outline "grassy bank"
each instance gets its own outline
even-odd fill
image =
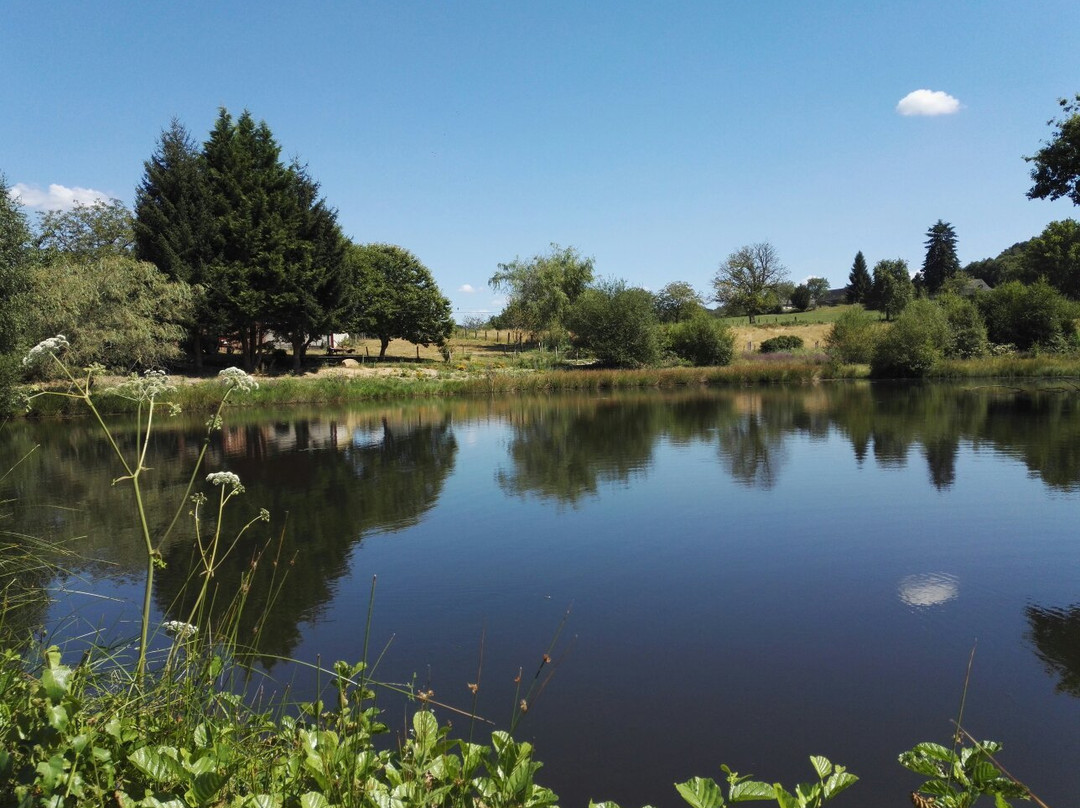
[[[807,384],[826,378],[856,378],[865,376],[865,368],[821,364],[817,359],[773,355],[759,361],[740,361],[726,367],[698,368],[687,367],[626,369],[563,368],[540,370],[518,367],[495,369],[483,366],[408,365],[394,367],[391,373],[374,374],[359,370],[326,369],[301,376],[260,376],[260,387],[245,398],[243,405],[268,408],[301,404],[343,404],[349,402],[432,398],[459,395],[478,395],[701,386],[739,386],[761,384]],[[218,404],[220,388],[214,379],[197,379],[178,384],[168,398],[187,413],[211,412]],[[35,401],[34,416],[57,416],[81,413],[78,400],[49,396]],[[121,413],[133,411],[138,404],[123,398],[103,395],[97,397],[102,412]]]

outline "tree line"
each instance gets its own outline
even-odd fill
[[[270,128],[246,111],[236,118],[223,108],[205,142],[199,145],[177,119],[163,132],[153,154],[145,163],[132,212],[118,200],[43,213],[35,229],[0,175],[0,287],[7,305],[0,321],[0,353],[10,356],[48,334],[66,333],[80,355],[73,359],[122,368],[151,367],[186,356],[198,369],[222,338],[238,342],[245,368],[252,370],[270,347],[270,336],[291,346],[293,369],[300,368],[314,339],[336,332],[366,333],[380,338],[383,354],[390,339],[403,338],[420,344],[441,343],[453,332],[450,304],[420,260],[403,247],[386,244],[358,244],[347,238],[307,167],[296,160],[286,163]]]
[[[129,368],[155,366],[184,354],[197,367],[223,336],[237,340],[247,369],[257,365],[271,333],[291,346],[293,368],[300,369],[312,340],[337,330],[377,335],[383,355],[391,338],[441,344],[452,332],[451,308],[427,268],[403,247],[354,243],[341,232],[336,212],[320,194],[319,184],[300,161],[283,162],[271,129],[245,112],[235,119],[223,108],[205,143],[200,144],[174,119],[145,163],[132,212],[116,201],[43,214],[35,230],[0,178],[0,386],[19,375],[15,355],[44,335],[67,332],[80,354],[73,361]],[[614,278],[597,278],[593,260],[554,243],[548,253],[500,264],[488,283],[508,301],[491,325],[542,335],[555,344],[573,345],[607,365],[652,365],[665,355],[693,364],[723,364],[733,356],[733,338],[715,314],[756,316],[788,306],[801,312],[829,300],[828,281],[817,277],[795,286],[771,243],[742,246],[720,263],[712,282],[713,312],[692,285],[676,280],[654,293]],[[954,227],[941,219],[928,229],[924,264],[913,277],[903,259],[883,259],[870,272],[860,251],[852,265],[845,297],[898,322],[913,301],[945,295],[945,319],[985,327],[989,342],[1028,347],[1062,346],[1074,337],[1069,305],[1080,298],[1080,224],[1069,219],[1051,223],[1040,235],[988,259],[959,267]],[[1048,143],[1033,156],[1031,199],[1068,197],[1080,205],[1080,98],[1060,101],[1063,112]],[[974,303],[975,279],[995,288]]]

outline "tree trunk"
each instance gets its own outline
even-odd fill
[[[302,369],[304,356],[303,356],[305,344],[303,338],[299,335],[293,335],[291,339],[293,359],[293,372],[298,375]]]
[[[384,359],[386,351],[388,347],[390,340],[388,337],[380,337],[380,342],[381,344],[379,358],[380,360]]]

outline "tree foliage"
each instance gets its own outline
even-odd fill
[[[1028,241],[1016,243],[1005,249],[995,257],[972,262],[963,267],[962,272],[974,278],[981,279],[992,287],[996,286],[1009,280],[1016,280],[1021,278],[1024,272],[1023,263]]]
[[[885,314],[887,321],[894,319],[914,297],[914,286],[911,279],[906,261],[902,259],[883,259],[874,266],[871,300],[873,307]]]
[[[941,220],[939,220],[927,230],[926,255],[917,281],[924,285],[928,293],[936,294],[948,280],[959,272],[960,266],[956,251],[957,238],[953,226]]]
[[[811,308],[813,301],[812,293],[809,287],[805,284],[800,284],[793,289],[790,298],[790,302],[792,307],[799,311],[805,311]]]
[[[876,343],[871,362],[871,374],[878,377],[893,378],[923,377],[946,356],[950,340],[950,331],[947,319],[941,307],[926,298],[910,302]]]
[[[564,248],[552,243],[548,254],[535,256],[528,261],[517,258],[507,264],[498,264],[498,270],[489,280],[489,285],[493,290],[507,295],[507,303],[499,319],[501,326],[539,332],[565,325],[565,318],[570,308],[593,280],[594,263],[592,258],[582,258],[573,246]]]
[[[77,203],[70,210],[48,211],[42,214],[38,230],[37,247],[41,251],[43,260],[50,261],[61,257],[65,260],[92,261],[115,256],[129,256],[133,254],[135,240],[132,214],[119,199],[111,199],[108,203],[99,201],[92,204]]]
[[[812,306],[819,307],[824,303],[830,290],[830,285],[828,279],[821,277],[811,277],[806,280],[805,285],[810,293]]]
[[[348,262],[354,275],[356,306],[352,320],[354,329],[375,335],[381,340],[380,359],[384,356],[391,339],[404,339],[420,345],[443,344],[454,331],[450,302],[442,294],[428,269],[409,251],[399,246],[384,244],[359,245],[349,245]]]
[[[1080,223],[1072,219],[1050,222],[1040,235],[1027,242],[1022,259],[1022,280],[1029,282],[1042,278],[1067,297],[1080,301]]]
[[[721,366],[730,364],[734,355],[734,334],[731,328],[702,311],[687,320],[677,323],[671,327],[667,334],[668,350],[677,357],[696,366]]]
[[[999,344],[1010,344],[1024,350],[1036,347],[1060,347],[1076,337],[1077,306],[1042,279],[1028,286],[1015,280],[1003,284],[978,299],[979,305],[985,321],[990,341]]]
[[[658,320],[662,323],[678,323],[694,317],[704,309],[704,300],[689,282],[676,281],[667,284],[656,294],[654,303]]]
[[[230,114],[222,109],[203,151],[206,167],[211,209],[214,218],[213,253],[207,272],[207,304],[221,315],[223,321],[235,329],[242,345],[245,367],[254,368],[265,322],[277,303],[273,298],[287,271],[286,250],[292,246],[288,226],[294,209],[289,173],[279,160],[280,149],[265,121],[257,123],[247,110],[234,122]]]
[[[757,315],[773,310],[778,304],[777,285],[787,280],[788,274],[774,247],[768,241],[745,246],[729,255],[720,265],[713,279],[714,299],[726,307],[729,311],[747,315],[752,323]]]
[[[316,336],[332,332],[336,325],[343,322],[350,305],[345,259],[346,241],[338,225],[335,211],[318,195],[319,187],[303,166],[293,164],[288,173],[291,198],[288,224],[290,243],[285,251],[286,268],[271,298],[271,307],[264,322],[292,344],[294,372],[300,370],[307,347]]]
[[[849,276],[849,282],[846,290],[848,303],[865,303],[869,301],[872,293],[873,282],[864,257],[860,250],[855,256]]]
[[[13,392],[19,373],[18,351],[22,341],[25,307],[17,303],[28,287],[28,274],[32,245],[32,238],[27,218],[19,202],[10,196],[5,176],[0,172],[0,415],[7,413],[13,402]]]
[[[1031,171],[1032,187],[1027,193],[1029,199],[1056,199],[1067,196],[1075,205],[1080,205],[1080,92],[1073,99],[1059,98],[1062,117],[1047,122],[1053,129],[1051,139],[1033,156],[1024,158],[1034,166]]]
[[[947,356],[951,358],[972,358],[985,355],[988,345],[988,336],[987,329],[981,314],[975,302],[968,297],[964,297],[951,292],[945,292],[938,297],[936,301],[944,313],[950,330],[950,340],[946,350]]]
[[[209,304],[206,288],[209,281],[208,268],[214,258],[215,222],[212,217],[205,165],[198,145],[178,119],[174,118],[168,129],[162,132],[157,150],[144,164],[144,175],[136,191],[134,230],[136,257],[154,264],[171,279],[185,282],[191,286],[193,297],[192,339],[188,346],[197,366],[201,366],[202,343],[219,332],[231,330],[222,320],[220,309]]]
[[[869,363],[873,355],[875,345],[879,335],[880,328],[876,319],[861,308],[856,307],[844,311],[833,324],[825,339],[827,353],[837,361],[845,363]]]
[[[91,261],[59,260],[34,266],[30,275],[30,290],[26,296],[30,332],[34,340],[57,334],[66,335],[72,345],[67,359],[73,366],[84,366],[97,362],[114,369],[127,370],[154,368],[180,355],[178,345],[185,333],[185,320],[190,313],[190,288],[182,281],[171,281],[153,265],[127,256],[113,256]]]
[[[623,280],[608,280],[586,290],[576,300],[569,313],[567,325],[574,335],[576,345],[596,356],[602,364],[617,367],[632,367],[653,364],[659,359],[659,344],[652,295],[644,289],[627,287]]]

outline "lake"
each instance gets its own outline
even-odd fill
[[[230,409],[204,468],[237,472],[247,491],[228,505],[226,536],[266,507],[272,518],[246,532],[216,579],[229,595],[267,542],[242,620],[242,635],[258,643],[267,689],[311,695],[315,679],[286,660],[360,660],[372,578],[376,576],[370,657],[380,656],[377,679],[433,690],[437,700],[468,710],[478,681],[477,712],[505,730],[530,683],[536,687],[513,735],[535,743],[541,783],[554,789],[567,807],[607,798],[631,806],[681,804],[672,784],[695,775],[721,777],[720,764],[789,786],[812,777],[808,754],[823,754],[862,777],[838,805],[903,804],[920,779],[895,763],[897,754],[926,739],[949,744],[974,648],[963,723],[977,737],[1002,741],[1004,765],[1052,806],[1072,805],[1080,784],[1080,393],[1072,389],[1017,390],[1011,387],[829,383],[814,386],[457,400],[268,413]],[[141,546],[106,446],[89,420],[8,423],[0,440],[5,530],[69,540],[65,574],[48,582],[56,603],[32,618],[50,624],[54,637],[131,636],[141,593]],[[200,421],[165,421],[150,449],[151,514],[160,525],[183,490],[200,446]],[[160,620],[187,616],[177,597],[189,565],[193,532],[187,520],[168,542],[156,597]],[[414,705],[388,691],[378,697],[392,731],[401,732]],[[465,735],[468,719],[440,710]],[[255,617],[272,601],[270,617],[261,625]]]

